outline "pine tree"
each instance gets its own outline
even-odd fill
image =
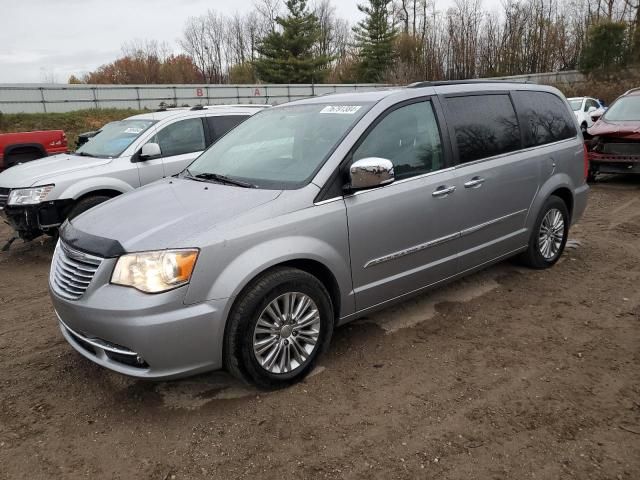
[[[275,20],[281,28],[268,34],[258,48],[259,58],[255,63],[256,74],[260,80],[269,83],[313,83],[322,81],[326,73],[326,66],[332,59],[323,55],[314,55],[313,48],[320,36],[320,25],[316,16],[307,9],[306,0],[287,0],[286,5],[288,12],[286,17],[279,17]]]
[[[355,38],[361,60],[359,66],[359,77],[362,82],[376,82],[381,81],[393,62],[393,46],[397,31],[390,21],[389,5],[392,0],[369,0],[368,5],[358,4],[358,8],[366,17],[354,27]]]

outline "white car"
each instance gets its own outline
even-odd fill
[[[594,124],[594,121],[590,115],[597,110],[601,109],[606,110],[606,108],[600,100],[589,97],[573,97],[567,99],[576,117],[582,131],[584,135],[588,129]]]
[[[210,145],[247,118],[266,107],[262,105],[234,105],[230,106],[198,106],[191,108],[176,108],[133,116],[120,121],[108,123],[97,134],[71,154],[61,154],[15,166],[0,173],[0,211],[19,237],[29,241],[43,233],[54,235],[66,218],[72,218],[106,200],[157,180],[175,175],[182,171]]]

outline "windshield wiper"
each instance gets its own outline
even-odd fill
[[[94,158],[94,155],[92,155],[86,152],[76,152],[75,154],[79,156],[90,157]]]
[[[222,183],[238,186],[245,188],[257,188],[257,186],[253,184],[219,174],[213,173],[201,173],[194,176],[194,178]],[[192,175],[188,171],[187,172],[191,177]]]

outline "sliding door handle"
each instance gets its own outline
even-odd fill
[[[485,179],[480,177],[474,177],[469,181],[465,183],[464,182],[464,187],[467,188],[476,188],[482,186],[482,185],[485,181]]]
[[[435,197],[444,197],[454,192],[456,188],[455,186],[448,186],[450,187],[441,186],[433,192],[432,191],[432,196]]]

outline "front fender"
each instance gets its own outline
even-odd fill
[[[126,193],[135,189],[134,187],[127,183],[116,178],[108,177],[92,177],[67,186],[58,194],[55,195],[61,199],[77,199],[90,192],[101,190],[112,190],[121,193]]]
[[[236,297],[249,283],[261,273],[279,264],[297,260],[312,260],[324,265],[333,275],[340,289],[341,303],[341,316],[353,313],[355,306],[351,281],[350,262],[334,245],[321,239],[307,236],[287,236],[269,240],[252,247],[230,260],[215,278],[205,278],[214,274],[205,268],[195,272],[185,302],[192,303],[212,299],[222,299]],[[219,246],[209,251],[203,251],[198,261],[207,264],[216,263],[216,257],[224,257],[224,249]]]

